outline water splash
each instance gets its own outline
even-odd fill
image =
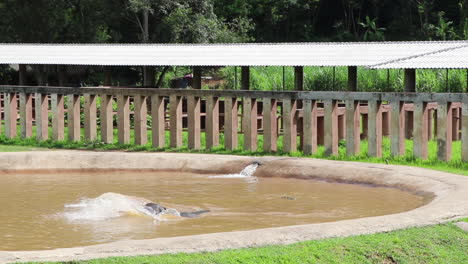
[[[94,198],[82,198],[79,203],[65,205],[66,211],[64,214],[65,218],[71,221],[87,220],[94,221],[104,220],[114,218],[125,216],[140,216],[153,218],[156,220],[163,220],[165,215],[169,215],[179,217],[180,213],[174,209],[170,209],[158,214],[154,214],[145,208],[145,204],[149,202],[148,200],[141,198],[123,195],[116,193],[105,193],[98,197]]]
[[[254,174],[259,165],[260,164],[256,162],[254,163],[253,163],[244,168],[240,173],[234,174],[218,175],[214,176],[210,176],[210,178],[239,178],[256,179],[256,177],[252,174]]]

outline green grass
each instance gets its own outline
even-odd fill
[[[257,264],[262,263],[373,263],[385,264],[396,263],[468,263],[468,234],[450,223],[420,228],[411,228],[392,232],[341,238],[335,238],[304,242],[285,246],[272,246],[232,250],[226,250],[210,253],[206,252],[193,254],[170,254],[154,256],[124,257],[101,259],[69,263],[109,264],[126,263],[188,263],[192,264],[203,263],[247,263]]]
[[[114,130],[114,142],[111,144],[105,144],[100,142],[99,137],[96,141],[90,142],[86,142],[83,138],[78,142],[45,140],[47,141],[37,141],[34,137],[27,139],[13,138],[15,139],[8,139],[4,136],[0,136],[0,144],[6,146],[19,146],[29,148],[71,149],[94,150],[111,150],[134,151],[165,152],[228,154],[256,156],[272,155],[278,156],[307,157],[334,160],[375,163],[382,163],[400,165],[414,166],[460,174],[464,175],[468,175],[468,162],[461,162],[461,142],[457,141],[453,142],[453,147],[452,160],[448,162],[441,161],[437,159],[437,144],[435,140],[429,141],[428,148],[429,158],[426,160],[417,159],[413,157],[413,144],[412,140],[406,140],[406,150],[405,155],[396,157],[391,156],[390,151],[390,142],[388,138],[383,138],[383,154],[381,158],[373,157],[369,157],[367,153],[368,146],[366,141],[361,141],[361,150],[359,154],[351,157],[346,155],[345,141],[341,141],[339,145],[339,154],[336,156],[326,156],[323,147],[319,146],[317,153],[313,155],[305,155],[299,151],[288,153],[282,152],[282,136],[278,138],[278,151],[273,153],[263,152],[263,135],[258,135],[258,147],[256,151],[248,151],[242,150],[243,140],[243,135],[239,134],[238,138],[239,144],[237,149],[232,151],[224,149],[224,137],[222,133],[220,135],[220,146],[210,149],[206,149],[205,133],[201,133],[201,139],[202,149],[198,150],[192,150],[188,148],[188,133],[183,131],[183,145],[179,148],[171,148],[169,141],[170,136],[168,130],[166,133],[166,143],[164,148],[155,148],[151,146],[151,143],[141,146],[134,144],[134,131],[131,129],[131,144],[122,145],[117,142],[117,130]],[[148,131],[148,142],[151,142],[151,131]]]
[[[28,146],[8,145],[0,145],[0,152],[11,152],[28,151],[33,151],[42,150],[46,150],[45,148],[41,148]]]
[[[464,69],[460,70],[454,69],[449,70],[449,78],[447,83],[447,73],[445,69],[417,69],[416,87],[418,92],[463,92],[468,91],[467,84],[467,71]],[[347,67],[328,67],[304,67],[304,90],[309,91],[342,91],[347,90],[348,71]],[[372,70],[359,67],[358,74],[358,90],[372,92],[402,92],[404,88],[404,70],[400,69],[382,70]],[[250,67],[251,76],[250,79],[251,90],[294,90],[294,67],[284,67],[284,88],[283,85],[283,67],[272,67],[274,66],[262,67]],[[234,67],[225,67],[220,69],[219,73],[227,82],[219,88],[226,89],[236,89],[235,84],[235,71]],[[240,70],[238,67],[237,72],[237,90],[240,86]]]

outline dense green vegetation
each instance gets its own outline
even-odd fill
[[[449,223],[434,226],[401,230],[392,232],[343,238],[336,238],[304,242],[286,246],[270,246],[258,248],[227,250],[212,253],[208,252],[193,254],[172,254],[156,256],[125,257],[101,259],[86,261],[66,262],[70,264],[119,263],[188,263],[192,264],[199,263],[250,263],[254,264],[261,263],[352,263],[360,264],[365,263],[387,264],[394,263],[439,263],[443,264],[454,263],[468,263],[468,256],[466,249],[468,245],[468,238],[466,232]]]

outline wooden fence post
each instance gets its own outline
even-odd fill
[[[369,128],[368,135],[368,152],[369,156],[376,157],[382,157],[382,112],[381,101],[371,100],[368,103],[368,130]]]
[[[125,95],[118,95],[117,97],[118,111],[117,116],[118,114],[117,126],[118,124],[118,142],[121,144],[129,144],[130,142],[130,112],[129,114],[130,108],[129,110],[130,103],[129,96]]]
[[[135,144],[140,145],[146,145],[147,143],[147,115],[148,111],[147,104],[147,96],[135,95],[134,98],[134,128],[135,140]]]
[[[182,97],[180,96],[175,95],[171,95],[170,98],[169,105],[170,103],[170,144],[171,148],[178,148],[182,146]]]
[[[359,154],[360,150],[360,111],[359,101],[351,100],[347,100],[346,103],[346,148],[348,156],[353,156]]]
[[[156,148],[165,148],[165,110],[164,97],[159,95],[154,95],[151,97],[151,101],[152,107],[151,105],[152,125],[152,146]]]
[[[423,159],[428,159],[428,150],[427,152],[428,144],[428,136],[426,130],[428,126],[427,122],[428,122],[428,106],[427,102],[418,101],[414,102],[413,119],[413,136],[414,144],[413,149],[415,157]]]
[[[96,95],[89,94],[85,94],[84,97],[85,101],[84,106],[84,120],[85,140],[88,141],[92,141],[96,139],[97,133],[97,123],[96,119],[97,115],[96,100]]]
[[[248,151],[257,151],[257,102],[255,98],[243,97],[243,110],[242,123],[244,135],[244,149]]]
[[[468,97],[465,97],[465,101],[462,102],[462,139],[461,137],[462,143],[461,141],[462,149],[462,161],[467,162],[468,162]]]
[[[52,116],[52,139],[55,140],[59,141],[60,140],[64,140],[64,96],[60,94],[51,94]]]
[[[68,97],[67,121],[68,123],[68,139],[71,141],[78,141],[81,139],[80,134],[81,134],[80,115],[80,95],[70,94]]]
[[[32,95],[29,93],[20,93],[20,117],[21,137],[24,138],[30,138],[32,135]]]
[[[296,116],[297,112],[297,100],[285,99],[283,102],[283,132],[284,130],[283,137],[283,152],[293,152],[297,150],[297,120]]]
[[[324,120],[324,137],[325,155],[329,156],[332,155],[338,155],[338,117],[337,119],[338,104],[336,100],[325,100],[324,103],[324,113],[325,111]]]
[[[206,149],[210,149],[219,145],[219,100],[217,97],[209,96],[206,99],[206,134],[205,132],[206,138]]]
[[[17,102],[16,93],[6,93],[4,99],[5,130],[5,134],[7,138],[13,138],[17,137]]]
[[[265,152],[277,152],[277,141],[278,137],[277,132],[277,103],[276,99],[268,98],[263,98],[263,148]]]
[[[101,106],[100,110],[101,126],[101,141],[108,144],[113,143],[114,138],[113,133],[113,97],[112,95],[102,94],[101,97]]]
[[[317,149],[317,100],[303,100],[303,153],[306,155],[311,155],[316,153]]]
[[[200,115],[200,109],[201,101],[200,97],[192,96],[187,97],[188,105],[188,147],[191,149],[195,149],[197,150],[201,148],[201,133],[200,122],[201,124]]]
[[[42,140],[47,140],[49,137],[48,125],[49,121],[48,116],[48,98],[47,94],[35,93],[35,116],[36,130],[36,134],[37,140],[41,141]]]
[[[452,130],[451,132],[452,124],[452,118],[451,103],[443,101],[439,101],[437,109],[437,149],[438,147],[437,153],[438,159],[444,161],[449,161],[451,158],[452,150],[451,152],[452,144]]]
[[[404,119],[405,117],[405,112],[403,107],[404,103],[399,100],[395,100],[391,102],[391,126],[390,130],[391,136],[391,152],[392,156],[397,156],[405,154],[405,131],[404,127],[405,123]]]
[[[224,114],[225,119],[224,126],[225,146],[227,150],[233,150],[237,149],[238,145],[238,105],[237,98],[225,97],[225,101],[224,105],[225,109]]]

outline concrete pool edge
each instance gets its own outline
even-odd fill
[[[382,232],[416,226],[436,224],[468,216],[468,177],[447,173],[412,167],[320,160],[304,158],[270,157],[254,157],[222,155],[163,153],[89,152],[85,151],[56,151],[52,152],[24,152],[0,154],[0,171],[31,170],[46,170],[61,169],[65,170],[88,169],[134,169],[157,170],[179,170],[212,173],[230,173],[237,172],[251,162],[260,160],[264,165],[259,167],[255,175],[262,176],[292,177],[306,179],[318,179],[389,186],[420,193],[433,194],[433,198],[428,204],[410,211],[391,215],[346,220],[335,222],[282,227],[181,237],[121,241],[97,245],[64,249],[37,251],[0,251],[0,262],[49,261],[62,261],[92,259],[114,256],[126,256],[184,252],[216,251],[221,249],[251,247],[273,244],[286,244],[308,240]]]

